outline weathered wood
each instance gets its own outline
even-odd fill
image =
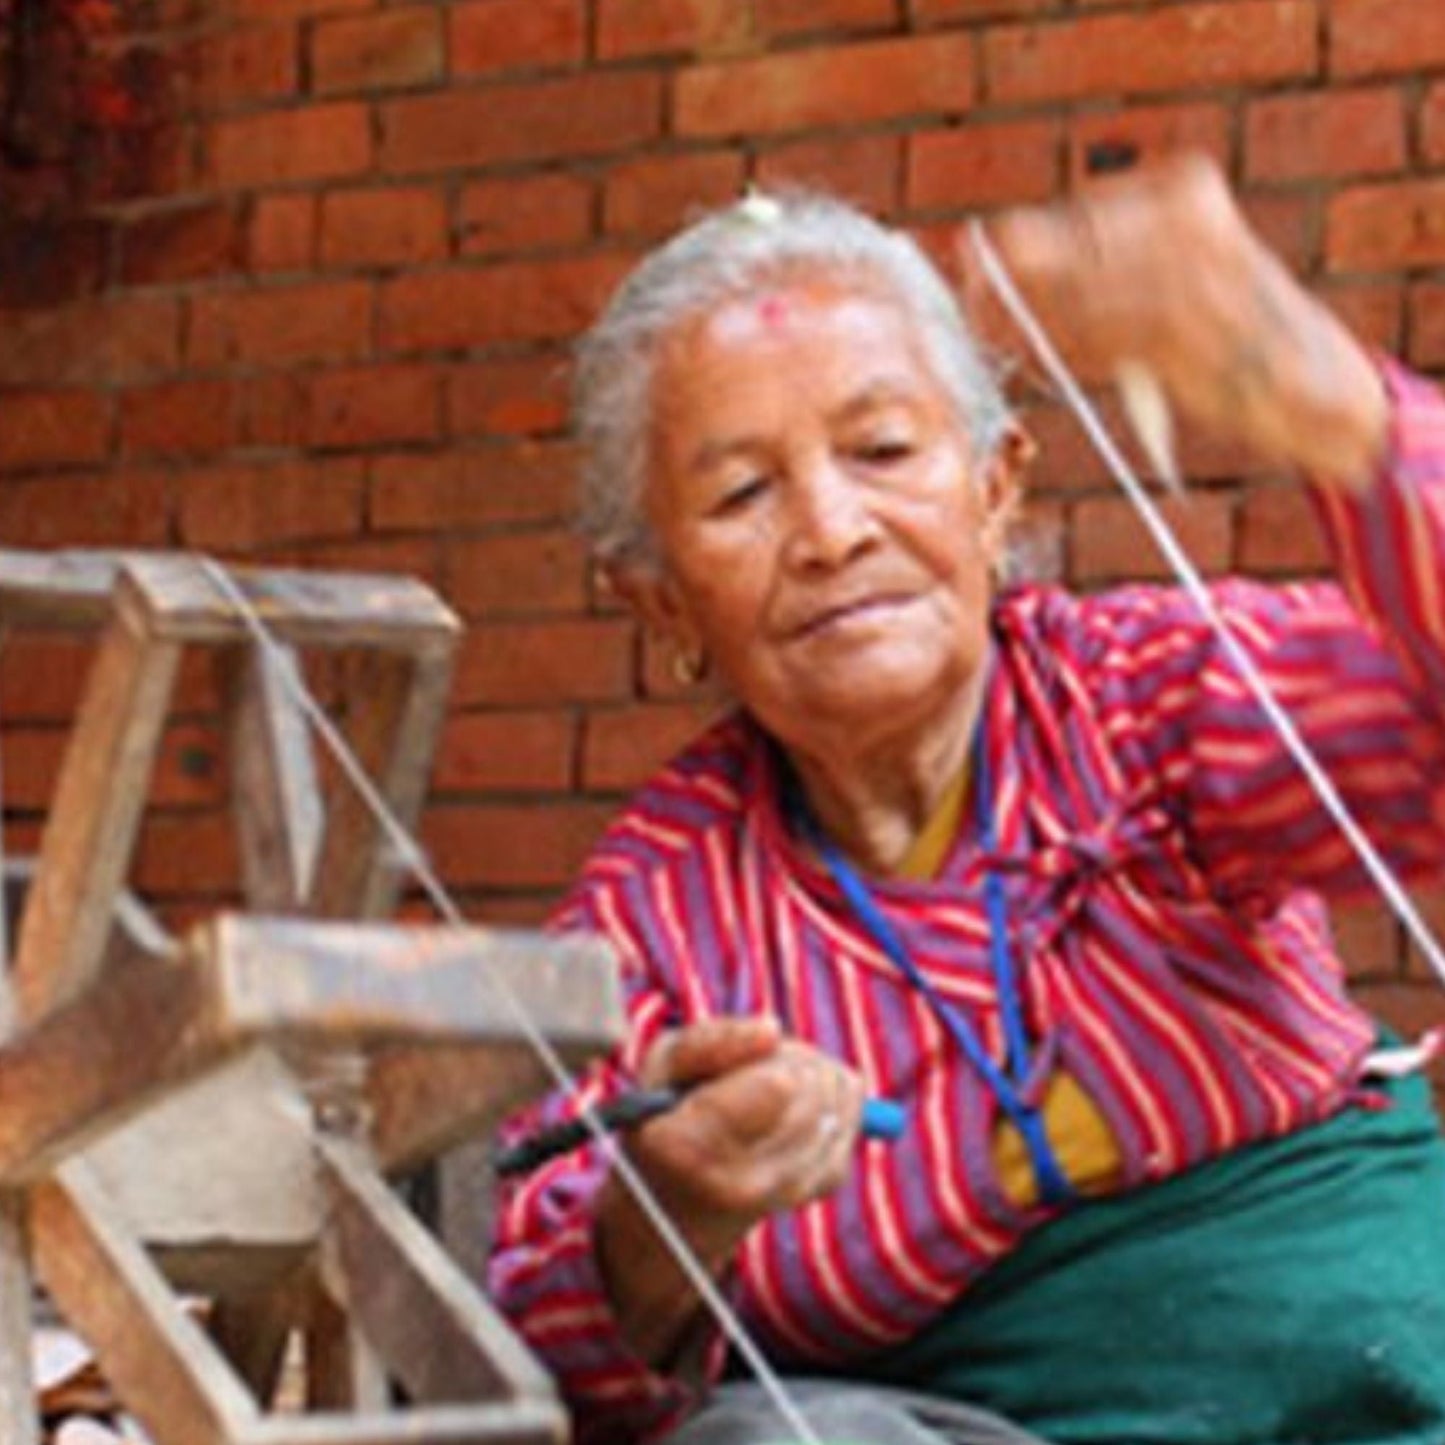
[[[26,1199],[19,1193],[0,1194],[0,1439],[8,1445],[38,1445],[31,1342],[32,1295],[26,1234]]]
[[[562,1445],[568,1437],[565,1422],[554,1408],[529,1401],[493,1406],[436,1406],[405,1413],[355,1414],[344,1418],[320,1416],[271,1417],[259,1422],[236,1441],[236,1445]]]
[[[150,637],[132,599],[119,594],[66,752],[43,837],[39,868],[22,921],[14,975],[20,1019],[29,1022],[83,990],[96,976],[112,925],[113,899],[125,880],[179,660],[178,646]]]
[[[500,1399],[557,1402],[554,1387],[497,1314],[480,1297],[429,1233],[404,1209],[354,1147],[323,1139],[317,1146],[335,1238],[349,1288],[351,1306],[362,1328],[414,1402],[428,1405]]]
[[[260,1418],[255,1402],[198,1325],[186,1315],[153,1262],[125,1227],[83,1163],[73,1161],[31,1192],[31,1227],[37,1270],[58,1306],[93,1347],[102,1370],[158,1445],[233,1445]]]
[[[295,1272],[279,1281],[235,1283],[228,1289],[214,1291],[207,1327],[214,1342],[264,1411],[275,1399],[292,1333],[300,1321],[300,1289]]]
[[[300,667],[293,649],[267,650],[254,646],[230,651],[227,686],[231,702],[230,727],[236,817],[244,892],[249,907],[262,911],[298,911],[310,892],[326,814],[307,721],[294,695]]]
[[[119,552],[76,550],[40,552],[0,549],[0,620],[12,627],[48,627],[82,630],[100,626],[108,614],[122,556]]]
[[[413,830],[420,814],[436,744],[444,721],[454,653],[454,639],[447,637],[404,657],[375,653],[361,657],[341,703],[346,715],[345,737],[354,758],[374,786],[377,794],[403,829]],[[328,823],[310,909],[320,917],[382,918],[392,911],[404,879],[404,860],[397,858],[370,804],[349,782],[342,780],[328,799]]]
[[[361,648],[370,651],[412,653],[430,646],[452,646],[461,629],[457,617],[424,583],[406,577],[276,569],[256,570],[228,566],[225,573],[261,619],[271,638],[285,645],[310,648]],[[212,645],[253,641],[251,630],[230,596],[217,583],[203,559],[179,553],[127,553],[122,571],[144,596],[158,635],[177,641]]]
[[[391,1413],[391,1383],[377,1349],[366,1337],[351,1307],[350,1284],[336,1258],[334,1235],[330,1231],[321,1243],[305,1324],[307,1408],[318,1411],[343,1411],[386,1415]]]

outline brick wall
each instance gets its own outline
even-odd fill
[[[64,207],[35,201],[17,176],[0,290],[0,538],[12,545],[94,544],[195,547],[237,558],[414,571],[434,581],[470,624],[426,833],[467,906],[497,919],[532,919],[573,869],[618,796],[706,715],[596,585],[566,527],[570,457],[561,414],[566,342],[631,260],[694,207],[731,198],[746,181],[820,181],[938,241],[969,210],[1047,199],[1120,158],[1190,145],[1220,157],[1267,237],[1368,337],[1426,368],[1445,367],[1445,7],[1436,0],[207,0],[131,0],[128,32],[104,43],[143,101],[118,137],[93,132],[76,139]],[[1045,408],[1035,418],[1044,449],[1030,526],[1046,565],[1081,586],[1160,570],[1067,419]],[[1187,453],[1199,487],[1177,517],[1208,571],[1237,567],[1272,575],[1319,565],[1297,491],[1193,440]],[[216,895],[230,875],[228,835],[211,812],[222,774],[199,677],[169,739],[140,881],[171,899]],[[84,656],[28,637],[10,645],[3,672],[13,833],[32,838]],[[1370,908],[1343,920],[1348,950],[1378,1002],[1401,1019],[1429,1009],[1432,996],[1383,915]]]

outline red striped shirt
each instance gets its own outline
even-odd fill
[[[1027,1016],[1040,1045],[1088,1091],[1118,1141],[1125,1190],[1332,1114],[1347,1102],[1373,1031],[1348,998],[1320,896],[1357,896],[1369,885],[1191,603],[1177,589],[1130,587],[1082,600],[1053,589],[1017,589],[998,601],[983,738],[995,782],[997,847]],[[732,718],[702,737],[634,799],[598,847],[557,922],[606,934],[622,957],[635,1025],[628,1047],[597,1078],[601,1091],[620,1087],[660,1029],[703,1017],[768,1010],[910,1109],[910,1128],[897,1143],[861,1143],[852,1175],[832,1197],[762,1223],[740,1250],[730,1288],[746,1322],[780,1364],[836,1363],[907,1338],[1052,1211],[1011,1205],[993,1169],[996,1100],[787,829],[771,746],[745,717]],[[1428,385],[1392,369],[1396,421],[1389,465],[1365,498],[1321,489],[1318,503],[1342,581],[1273,587],[1232,580],[1212,588],[1217,603],[1374,839],[1407,877],[1438,876],[1445,842],[1445,605],[1445,405]],[[692,1400],[690,1387],[646,1370],[617,1335],[594,1264],[589,1214],[602,1166],[582,1149],[511,1191],[501,1213],[490,1279],[497,1299],[559,1379],[585,1438],[647,1437],[674,1422]],[[1003,1046],[989,963],[979,843],[967,824],[934,881],[875,880],[874,892],[937,991],[966,1010],[996,1058]]]

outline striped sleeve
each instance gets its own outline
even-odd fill
[[[1210,588],[1217,607],[1374,843],[1407,879],[1438,878],[1445,853],[1445,506],[1445,404],[1434,387],[1392,365],[1385,371],[1393,402],[1391,441],[1379,475],[1363,494],[1316,487],[1317,508],[1338,569],[1338,581],[1275,586],[1231,579]],[[1369,878],[1191,599],[1176,589],[1125,588],[1084,604],[1085,649],[1106,728],[1121,753],[1134,755],[1184,810],[1184,822],[1215,884],[1225,893],[1272,896],[1299,884],[1342,898],[1369,894]]]
[[[635,1355],[619,1330],[597,1262],[593,1226],[594,1204],[607,1172],[598,1150],[588,1146],[556,1160],[501,1192],[488,1270],[488,1292],[554,1378],[572,1414],[578,1443],[651,1440],[674,1426],[696,1405],[700,1389],[720,1377],[726,1347],[716,1327],[689,1343],[687,1378],[659,1373]],[[656,1035],[672,1021],[668,998],[642,973],[638,952],[611,889],[582,886],[552,923],[556,930],[602,932],[620,953],[628,999],[629,1037],[621,1055],[591,1072],[572,1095],[553,1095],[509,1123],[503,1137],[514,1137],[528,1129],[577,1117],[583,1099],[596,1106],[625,1086]]]

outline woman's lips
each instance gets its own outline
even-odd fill
[[[787,630],[786,635],[791,639],[802,639],[869,616],[897,609],[912,600],[911,595],[895,593],[877,593],[827,606],[808,615],[802,622]]]

